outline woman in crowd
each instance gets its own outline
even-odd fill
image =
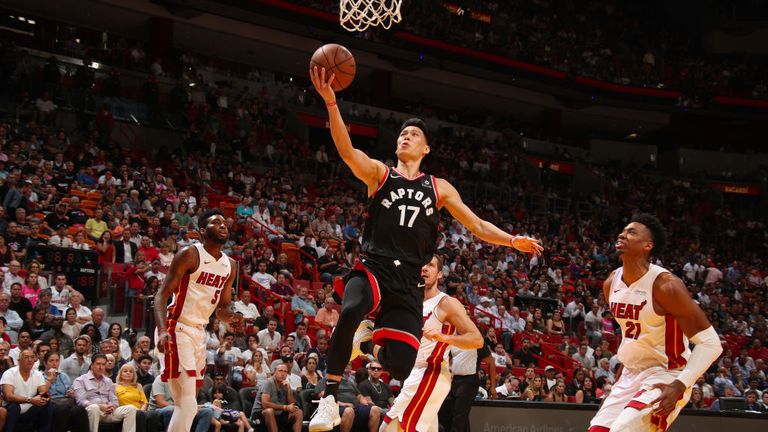
[[[316,353],[311,353],[308,358],[305,366],[302,371],[301,377],[302,387],[303,390],[309,390],[314,389],[322,378],[321,373],[317,370],[318,362],[318,357]]]
[[[547,393],[544,388],[543,384],[543,380],[541,376],[535,376],[533,379],[532,384],[527,387],[526,388],[522,396],[523,400],[532,401],[544,401],[547,397]]]
[[[42,289],[39,284],[38,277],[36,273],[29,272],[25,278],[24,284],[22,286],[22,296],[29,300],[33,307],[36,306],[39,299],[39,294]]]
[[[566,402],[567,398],[565,392],[566,387],[564,381],[559,381],[550,392],[547,396],[546,401],[553,402]]]
[[[146,411],[148,406],[148,402],[142,387],[138,384],[136,371],[134,367],[131,363],[126,363],[120,368],[116,378],[116,393],[118,400],[120,406],[129,405],[133,405],[139,410]]]
[[[244,387],[245,385],[245,381],[252,386],[262,386],[272,375],[270,370],[264,358],[264,356],[261,350],[255,350],[252,355],[250,360],[244,368]]]
[[[32,260],[28,266],[28,272],[32,272],[38,275],[38,284],[41,290],[48,288],[48,279],[41,275],[42,270],[42,266],[40,262],[36,260]]]
[[[586,376],[582,384],[582,388],[576,392],[576,403],[599,403],[600,399],[597,397],[595,384],[591,377]]]
[[[79,334],[80,336],[83,325],[77,321],[77,311],[71,307],[66,310],[65,315],[65,320],[62,326],[62,332],[69,336],[74,340]]]
[[[96,244],[95,248],[99,255],[98,260],[99,264],[110,263],[114,263],[115,261],[116,253],[115,255],[116,250],[113,243],[112,235],[111,231],[107,230],[102,233],[102,234],[99,240]]]
[[[48,381],[50,385],[49,392],[54,408],[52,427],[52,431],[57,432],[63,432],[68,430],[75,431],[87,431],[89,426],[87,413],[83,407],[77,405],[72,387],[72,381],[68,375],[59,371],[61,359],[61,355],[52,349],[45,356],[39,367],[40,371]]]
[[[71,246],[71,248],[75,249],[84,250],[90,250],[90,246],[86,243],[85,242],[85,235],[83,231],[78,231],[75,235],[75,237],[73,242]]]
[[[702,390],[698,387],[693,387],[692,389],[691,396],[689,401],[684,408],[690,409],[699,410],[709,410],[704,401],[703,394]]]
[[[80,335],[85,335],[89,336],[90,340],[90,350],[88,351],[91,355],[99,352],[99,350],[101,339],[101,335],[97,328],[91,323],[87,323],[89,324],[85,324],[81,330]]]
[[[122,327],[119,323],[115,322],[110,325],[108,333],[108,337],[113,338],[119,341],[119,351],[121,359],[130,359],[131,355],[131,348],[129,342],[123,338],[123,331]]]
[[[562,318],[561,312],[557,309],[553,314],[551,318],[547,320],[546,329],[548,335],[564,335],[566,330],[565,323]]]
[[[543,317],[541,309],[537,308],[533,314],[529,314],[528,321],[531,322],[533,330],[540,333],[546,333],[546,323]]]

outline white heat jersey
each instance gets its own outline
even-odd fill
[[[689,343],[676,320],[671,315],[659,316],[653,309],[653,283],[659,275],[669,271],[659,266],[651,264],[647,273],[628,287],[623,280],[623,267],[615,271],[609,294],[610,310],[621,327],[623,339],[618,349],[618,357],[625,367],[634,370],[641,370],[660,365],[670,370],[681,368],[686,364],[690,354]]]
[[[196,248],[199,258],[199,264],[196,270],[190,274],[185,275],[179,286],[174,289],[172,301],[168,308],[168,316],[169,328],[173,322],[178,321],[190,326],[204,326],[208,324],[210,317],[217,306],[225,284],[231,273],[231,264],[227,255],[223,253],[218,260],[207,252],[202,243],[196,243],[190,246]]]
[[[429,365],[433,367],[437,366],[444,362],[447,366],[447,362],[450,352],[449,345],[443,342],[431,341],[422,336],[420,342],[419,348],[414,366],[416,368],[423,368]],[[455,330],[454,326],[442,322],[438,320],[434,312],[441,300],[448,295],[441,292],[438,295],[423,302],[423,318],[424,328],[440,329],[443,334],[453,334]]]

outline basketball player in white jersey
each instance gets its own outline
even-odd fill
[[[663,268],[650,263],[650,257],[659,255],[665,246],[666,236],[663,226],[655,216],[638,213],[617,237],[616,248],[623,265],[612,273],[604,283],[604,296],[621,328],[623,338],[617,352],[623,368],[610,393],[591,422],[589,432],[638,432],[666,430],[675,419],[690,397],[692,386],[719,356],[722,350],[719,338],[703,312],[693,300],[683,282]],[[689,350],[689,339],[696,344],[693,350]]]
[[[483,346],[482,335],[468,316],[463,305],[457,300],[438,290],[438,281],[442,278],[441,265],[437,257],[433,257],[422,269],[421,274],[425,282],[423,308],[422,312],[424,327],[415,364],[409,375],[404,382],[400,393],[387,413],[379,431],[436,432],[438,429],[438,412],[451,387],[451,376],[448,359],[450,345],[465,349],[476,349]],[[375,346],[373,350],[376,356],[379,347]]]
[[[171,264],[168,275],[155,296],[154,308],[157,324],[158,346],[164,348],[164,367],[161,378],[168,383],[176,405],[167,431],[174,432],[189,432],[197,412],[197,383],[201,383],[206,364],[206,334],[204,330],[214,310],[218,319],[226,322],[235,321],[237,317],[231,308],[231,295],[235,272],[232,271],[236,263],[220,250],[230,236],[222,212],[216,208],[200,215],[198,222],[202,242],[187,247],[177,253]],[[166,307],[168,299],[172,294],[171,304]]]

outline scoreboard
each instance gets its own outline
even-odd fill
[[[36,259],[42,263],[45,271],[60,272],[66,274],[68,284],[78,291],[82,292],[86,299],[95,299],[98,285],[98,255],[95,251],[47,246],[34,246],[27,253],[27,262]]]

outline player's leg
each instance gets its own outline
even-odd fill
[[[389,417],[385,417],[385,421],[381,425],[378,432],[399,432],[403,431],[402,427],[398,419],[390,419]]]
[[[344,289],[341,310],[338,323],[332,335],[326,361],[327,386],[325,395],[335,395],[344,370],[350,359],[353,337],[360,323],[374,307],[374,301],[370,283],[366,275],[361,271],[349,278]]]
[[[635,395],[641,390],[643,383],[636,375],[625,369],[619,379],[613,386],[610,394],[605,398],[598,411],[592,419],[589,426],[588,432],[607,432],[610,430],[619,430],[614,427],[615,420],[619,417]]]
[[[352,349],[353,337],[360,323],[374,307],[374,301],[369,280],[365,272],[357,271],[347,281],[344,291],[341,310],[339,320],[332,336],[326,360],[326,384],[324,396],[321,400],[315,413],[310,422],[309,432],[322,432],[329,431],[340,424],[342,420],[339,411],[338,405],[335,398],[344,369],[349,362]]]
[[[198,410],[195,396],[197,392],[196,385],[196,376],[191,374],[186,371],[182,371],[176,379],[170,379],[168,382],[175,404],[173,414],[168,429],[169,432],[188,432],[191,428]]]
[[[634,395],[613,423],[612,429],[630,432],[642,432],[646,431],[667,430],[690,399],[691,389],[687,390],[676,404],[675,409],[665,418],[656,417],[652,415],[653,406],[650,404],[661,395],[661,389],[651,389],[650,386],[662,382],[666,383],[674,380],[676,376],[665,370],[648,373],[643,380],[643,388]]]
[[[409,376],[416,360],[422,334],[421,304],[418,309],[408,307],[404,305],[393,305],[390,299],[384,299],[377,320],[373,338],[374,347],[372,351],[384,368],[389,372],[390,376],[402,382]]]

